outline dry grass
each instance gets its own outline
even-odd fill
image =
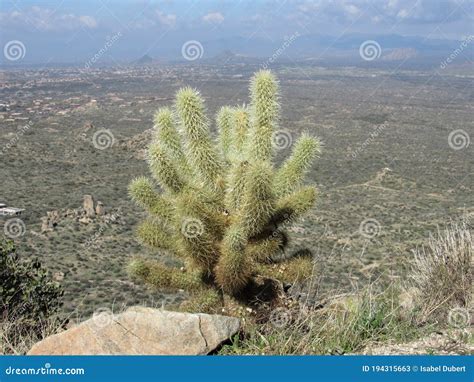
[[[71,316],[65,317],[59,314],[55,314],[41,318],[33,319],[24,314],[26,309],[26,305],[19,305],[13,310],[3,309],[3,313],[0,316],[0,354],[23,355],[27,353],[35,343],[46,337],[57,333],[65,329],[69,323]]]
[[[416,251],[409,280],[409,290],[402,290],[400,285],[387,286],[372,284],[362,290],[330,299],[318,309],[312,308],[303,301],[296,304],[287,304],[270,312],[268,320],[262,324],[248,324],[243,334],[221,350],[221,354],[338,354],[359,353],[367,349],[381,345],[408,342],[424,337],[436,330],[443,331],[449,327],[449,316],[453,309],[460,308],[463,314],[471,309],[472,299],[473,241],[466,222],[451,224],[445,232],[438,232],[437,237],[431,237],[426,246]],[[472,337],[468,335],[464,340]]]
[[[333,298],[322,308],[312,308],[304,303],[294,304],[289,304],[285,307],[277,308],[270,312],[268,321],[262,325],[250,324],[245,328],[245,334],[238,338],[234,338],[232,345],[226,346],[221,350],[222,354],[344,354],[360,352],[369,345],[395,340],[399,342],[407,341],[425,333],[425,329],[415,328],[411,314],[398,303],[399,290],[395,287],[390,287],[383,290],[377,289],[375,285],[371,285],[362,291]]]
[[[16,320],[10,320],[6,318],[0,322],[0,354],[19,355],[23,355],[27,353],[35,343],[48,336],[57,333],[63,327],[64,322],[56,318],[51,318],[41,322],[36,322],[34,327],[27,325],[20,321]]]
[[[454,308],[472,309],[473,256],[474,246],[471,233],[466,222],[460,223],[453,223],[443,232],[439,231],[435,237],[431,237],[426,247],[414,251],[415,256],[410,279],[416,291],[415,304],[419,311],[418,322],[422,323],[430,321],[446,322],[449,311]]]

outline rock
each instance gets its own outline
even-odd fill
[[[34,345],[28,353],[30,355],[158,355],[202,355],[207,354],[236,333],[241,328],[238,318],[217,315],[181,313],[141,307],[133,307],[124,312],[116,315],[107,310],[95,315],[90,319],[61,333],[49,337]]]
[[[49,224],[49,220],[48,217],[41,217],[41,223],[42,221],[41,228],[41,233],[45,233],[51,231],[52,231],[52,229]]]
[[[83,207],[88,217],[95,217],[94,199],[93,199],[92,195],[84,195],[83,200]]]
[[[44,233],[49,232],[54,230],[54,229],[58,224],[61,219],[60,212],[58,211],[48,211],[46,216],[41,218],[42,225],[41,228],[41,232]]]
[[[60,212],[56,210],[55,211],[51,211],[47,212],[47,215],[49,222],[50,227],[54,227],[53,228],[57,226],[61,218],[60,216]]]
[[[54,280],[59,282],[64,280],[64,276],[65,276],[64,272],[63,272],[57,271],[59,272],[54,272],[53,277]]]
[[[94,128],[93,124],[89,121],[87,122],[83,125],[83,132],[87,133],[90,130]]]
[[[101,216],[105,214],[105,207],[101,201],[97,201],[96,208],[95,206],[95,211],[96,215],[97,215]]]
[[[107,214],[102,217],[102,219],[105,223],[110,224],[123,224],[123,219],[122,221],[121,216],[116,213],[112,213],[114,214]]]
[[[88,224],[92,223],[92,219],[86,216],[79,218],[78,221],[83,224]]]

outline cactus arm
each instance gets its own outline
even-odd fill
[[[193,259],[194,263],[210,274],[219,256],[217,246],[220,239],[222,240],[225,216],[209,207],[200,194],[192,190],[183,193],[176,198],[175,209],[175,220],[174,224],[175,230],[178,234],[178,242],[181,253],[186,253]]]
[[[272,136],[276,126],[280,108],[278,100],[278,82],[271,72],[266,70],[261,70],[255,74],[251,81],[250,93],[251,97],[251,113],[252,117],[251,148],[249,143],[249,154],[255,161],[267,161],[271,159],[272,153]]]
[[[298,140],[295,145],[291,155],[277,172],[275,178],[275,190],[278,196],[283,196],[287,195],[296,189],[301,185],[308,170],[314,159],[320,152],[320,142],[315,138],[305,134],[303,134]]]
[[[246,232],[247,239],[259,233],[265,226],[274,212],[275,205],[272,184],[272,170],[270,165],[265,162],[258,162],[249,166],[248,172],[246,176],[246,182],[245,191],[242,200],[242,206],[238,213],[241,226]]]
[[[185,88],[177,92],[176,101],[176,111],[180,121],[181,127],[186,139],[186,144],[187,156],[190,162],[204,179],[206,184],[213,188],[217,188],[218,181],[222,176],[222,160],[213,146],[210,136],[208,122],[205,114],[204,103],[198,91],[191,88]]]
[[[175,194],[180,192],[184,188],[185,182],[172,160],[158,143],[155,142],[150,145],[148,152],[148,158],[149,164],[152,174],[159,182],[164,189]]]
[[[199,271],[195,271],[169,267],[155,260],[149,260],[141,258],[137,258],[130,263],[128,269],[129,274],[134,278],[138,279],[155,288],[178,289],[196,290],[202,287],[202,276]]]
[[[317,189],[313,186],[304,186],[290,194],[279,199],[276,204],[276,209],[270,220],[276,225],[292,223],[293,222],[306,213],[314,206],[317,196]]]
[[[231,294],[235,294],[242,290],[248,282],[252,273],[252,267],[246,255],[245,250],[246,241],[245,234],[242,229],[238,224],[233,224],[229,229],[223,240],[221,247],[221,255],[215,270],[217,284],[225,292]]]
[[[274,264],[257,264],[255,267],[257,273],[262,276],[276,279],[286,283],[293,284],[296,282],[301,282],[311,277],[314,272],[314,266],[313,259],[309,257],[294,257],[282,263]]]
[[[131,182],[129,186],[129,193],[133,201],[150,213],[150,214],[158,217],[162,219],[166,222],[170,221],[173,215],[173,209],[170,201],[155,191],[151,179],[144,177],[138,177]]]
[[[254,242],[250,242],[245,249],[247,256],[254,261],[264,263],[269,262],[275,254],[282,250],[282,240],[278,237],[270,236],[264,239]]]
[[[176,163],[179,170],[184,174],[189,175],[190,173],[190,169],[186,159],[179,134],[173,120],[173,115],[170,108],[165,107],[158,110],[154,117],[155,139]]]
[[[248,162],[244,161],[243,162],[235,163],[230,167],[228,175],[227,186],[227,191],[225,197],[225,206],[228,211],[233,214],[240,208],[245,191],[246,177],[248,165]]]
[[[230,107],[225,106],[220,109],[217,116],[217,125],[219,133],[219,144],[222,155],[225,161],[228,162],[230,161],[231,150],[232,144],[232,120],[233,112]]]
[[[175,245],[172,233],[164,227],[162,222],[153,218],[149,218],[142,222],[139,226],[137,230],[137,235],[141,242],[153,248],[159,248],[172,251],[175,249]]]
[[[233,110],[232,121],[233,129],[232,138],[234,142],[232,155],[234,160],[242,160],[246,159],[245,154],[245,150],[248,138],[250,127],[250,116],[249,112],[246,107],[242,106],[236,108]]]

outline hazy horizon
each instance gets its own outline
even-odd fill
[[[188,60],[209,59],[226,51],[245,56],[258,57],[270,56],[280,49],[279,60],[314,57],[325,59],[334,57],[354,55],[365,41],[374,41],[381,52],[396,49],[412,49],[412,56],[442,57],[456,49],[463,40],[469,42],[459,56],[458,62],[472,61],[472,13],[474,2],[469,0],[429,1],[365,0],[324,2],[320,1],[222,1],[119,1],[108,0],[79,2],[52,0],[45,1],[31,0],[23,1],[8,0],[0,2],[1,41],[3,47],[2,66],[37,64],[44,65],[59,63],[78,63],[86,66],[130,62],[146,55],[158,60]]]

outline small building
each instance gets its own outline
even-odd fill
[[[7,207],[6,204],[0,203],[0,216],[18,216],[22,214],[25,210],[25,209],[18,208],[12,207]]]

